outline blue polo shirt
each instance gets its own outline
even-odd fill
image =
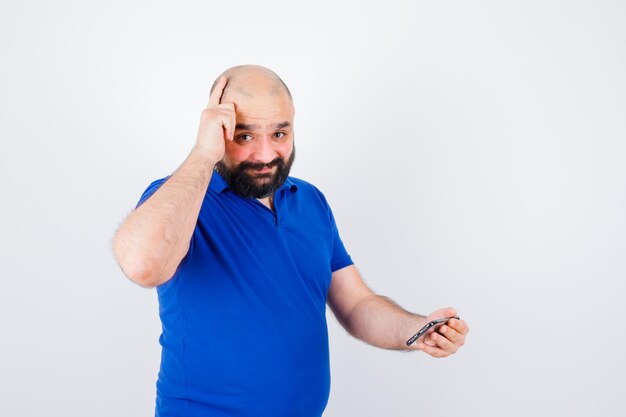
[[[188,251],[171,280],[157,287],[162,333],[159,340],[162,347],[161,364],[157,384],[156,415],[181,417],[236,416],[272,417],[289,416],[321,416],[327,404],[330,386],[328,340],[325,305],[332,272],[353,263],[341,240],[330,208],[323,194],[314,185],[290,176],[274,195],[275,213],[257,200],[242,197],[234,193],[218,173],[214,172],[203,202]],[[166,181],[168,176],[152,183],[140,198],[139,206]]]

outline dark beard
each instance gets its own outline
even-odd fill
[[[233,169],[227,168],[223,161],[219,161],[216,165],[216,170],[224,179],[232,190],[237,194],[243,197],[260,199],[273,195],[278,188],[284,183],[288,176],[292,165],[295,159],[295,145],[290,156],[287,161],[279,157],[266,164],[262,163],[242,162],[238,166]],[[271,168],[277,166],[275,173],[265,173],[252,176],[245,171],[251,168],[254,169]]]

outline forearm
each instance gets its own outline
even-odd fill
[[[426,317],[408,312],[388,298],[380,295],[372,294],[359,301],[347,317],[345,325],[349,332],[354,336],[368,343],[381,348],[397,350],[415,350],[415,346],[409,348],[405,342],[426,323]]]
[[[208,155],[195,147],[184,162],[152,196],[130,214],[119,228],[114,239],[114,253],[124,272],[130,279],[144,286],[156,286],[168,280],[173,274],[188,250],[189,244],[208,185],[210,181],[215,163]]]

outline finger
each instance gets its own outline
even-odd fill
[[[469,332],[469,328],[467,324],[464,320],[463,320],[452,319],[447,322],[448,326],[452,328],[458,332],[463,335],[465,335]]]
[[[450,355],[449,354],[449,353],[437,347],[433,347],[423,344],[425,343],[420,343],[417,348],[423,351],[427,354],[433,357],[438,358],[442,358]]]
[[[223,129],[224,135],[224,139],[233,140],[234,130],[234,123],[231,117],[222,114],[213,120],[214,123]]]
[[[432,347],[432,346],[436,346],[436,343],[429,337],[427,337],[423,342],[423,343]]]
[[[451,327],[447,326],[442,326],[439,332],[447,339],[453,343],[458,346],[463,346],[463,343],[465,343],[465,336],[457,331]]]
[[[235,130],[234,122],[233,118],[229,117],[223,120],[223,125],[225,132],[225,136],[227,139],[232,141],[234,137],[234,128]]]
[[[424,343],[430,346],[436,346],[435,340],[431,338],[432,334],[437,330],[433,328],[433,329],[428,330],[423,340]]]
[[[457,346],[443,335],[437,333],[433,333],[430,337],[435,342],[438,347],[445,351],[449,353],[454,353],[458,350],[458,346]]]
[[[236,125],[236,112],[234,103],[223,103],[220,105],[226,107],[229,111],[229,116],[225,124],[226,134],[226,138],[232,141],[234,137]]]
[[[228,79],[223,75],[219,80],[214,89],[211,93],[209,99],[208,106],[214,106],[220,104],[221,98],[226,85],[227,85]]]
[[[455,317],[457,316],[457,312],[454,308],[450,307],[446,308],[444,308],[437,310],[434,312],[429,316],[429,320],[439,319],[451,317]]]
[[[464,343],[464,335],[460,333],[456,330],[450,327],[446,326],[442,326],[439,330],[439,331],[442,335],[453,343],[458,346],[462,346]]]

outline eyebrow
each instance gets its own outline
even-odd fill
[[[260,126],[260,125],[256,124],[238,123],[237,123],[235,127],[236,130],[248,130],[250,131],[259,130]],[[275,129],[280,129],[288,127],[292,126],[290,125],[292,124],[288,121],[284,121],[279,123],[275,123],[271,125],[270,126]]]

